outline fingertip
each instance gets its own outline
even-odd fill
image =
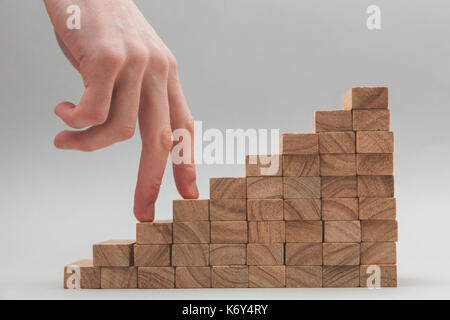
[[[72,103],[65,101],[56,105],[54,109],[54,113],[59,117],[64,120],[67,116],[67,113],[72,111],[75,107],[76,106]]]
[[[59,149],[69,149],[69,142],[68,144],[69,139],[69,135],[70,135],[68,131],[62,131],[56,135],[53,142],[55,147]]]
[[[154,204],[151,204],[147,206],[139,206],[135,205],[134,210],[134,214],[136,219],[140,222],[153,222],[154,220],[155,213],[154,212]]]

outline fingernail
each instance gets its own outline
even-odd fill
[[[154,220],[155,211],[154,204],[153,204],[149,206],[148,205],[146,212],[146,221],[149,221],[150,222]]]

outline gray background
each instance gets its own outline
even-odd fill
[[[449,120],[450,82],[449,57],[450,3],[446,1],[384,1],[210,0],[167,0],[137,1],[139,7],[176,56],[180,66],[182,84],[194,117],[203,122],[205,128],[279,128],[284,132],[310,132],[312,113],[318,109],[339,109],[343,92],[353,85],[389,85],[390,92],[391,121],[396,143],[395,168],[400,236],[398,247],[400,288],[375,290],[355,289],[327,289],[140,291],[66,291],[62,289],[63,265],[90,256],[92,243],[112,238],[135,238],[135,226],[132,204],[140,147],[139,137],[93,153],[84,153],[56,150],[52,143],[54,135],[65,126],[53,114],[54,105],[63,100],[78,101],[82,92],[82,83],[79,76],[60,52],[42,1],[0,0],[0,215],[0,298],[349,298],[450,298],[450,263],[448,246],[449,222]],[[201,197],[208,197],[208,178],[214,176],[244,176],[244,166],[203,166],[198,166],[198,179]],[[168,169],[157,206],[157,218],[171,218],[172,199],[179,198]],[[380,4],[382,12],[382,31],[369,31],[366,27],[366,7],[371,4]]]

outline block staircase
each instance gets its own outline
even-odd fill
[[[173,200],[173,221],[159,221],[137,224],[136,240],[113,240],[93,245],[93,259],[78,261],[64,268],[64,288],[96,288],[113,289],[136,288],[148,289],[181,288],[358,287],[377,285],[384,287],[397,287],[396,246],[397,237],[396,202],[394,195],[393,158],[393,134],[390,130],[390,111],[388,107],[388,87],[353,87],[343,97],[343,110],[316,112],[313,118],[313,134],[290,133],[281,135],[281,154],[271,156],[272,163],[278,162],[278,168],[267,174],[267,158],[246,156],[246,178],[210,178],[210,199],[188,200]]]

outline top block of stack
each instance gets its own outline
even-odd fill
[[[343,110],[366,109],[388,109],[388,87],[353,87],[346,92],[343,97]]]

